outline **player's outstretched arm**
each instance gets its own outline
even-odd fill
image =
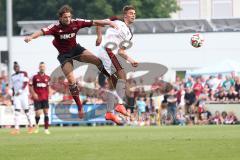
[[[129,56],[127,54],[125,50],[126,49],[119,49],[118,52],[119,55],[130,63],[132,63],[130,64],[134,67],[137,67],[138,66],[138,62],[134,60]]]
[[[96,31],[97,37],[96,42],[96,46],[99,46],[101,44],[102,40],[102,27],[100,26],[96,26]]]
[[[117,29],[117,25],[112,21],[106,20],[93,20],[93,25],[98,26],[103,26],[108,25],[116,29]]]
[[[36,100],[38,99],[38,96],[34,90],[32,85],[29,85],[29,89],[30,93],[35,101]]]
[[[101,44],[102,40],[102,26],[97,25],[96,28],[97,39],[96,40],[96,46],[99,46]],[[107,19],[104,20],[108,21],[113,21],[122,19],[122,18],[117,16],[113,16]]]
[[[43,35],[43,32],[42,31],[38,31],[32,34],[33,35],[27,36],[25,37],[24,40],[27,44],[29,42],[33,39],[35,39]]]

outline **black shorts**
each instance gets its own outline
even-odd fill
[[[70,52],[63,53],[59,53],[58,57],[57,58],[61,65],[63,66],[66,62],[70,62],[73,63],[73,59],[79,61],[80,61],[80,54],[82,54],[86,49],[79,44],[77,44],[77,46],[69,51]]]
[[[34,107],[35,111],[42,109],[48,109],[49,108],[49,104],[48,100],[44,100],[42,101],[34,101]]]

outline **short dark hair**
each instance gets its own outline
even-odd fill
[[[126,14],[129,10],[136,10],[134,6],[130,5],[126,5],[125,7],[124,5],[122,12],[124,13],[122,14]]]
[[[57,15],[59,16],[57,17],[61,17],[64,13],[66,13],[70,12],[72,15],[73,9],[68,5],[63,5],[58,11]]]
[[[46,64],[43,62],[44,61],[40,62],[40,66],[42,64]]]

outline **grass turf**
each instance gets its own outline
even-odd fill
[[[23,129],[20,135],[14,136],[10,135],[8,129],[0,129],[0,160],[63,160],[74,160],[78,159],[83,160],[177,160],[239,160],[240,156],[240,126],[188,126],[184,127],[174,126],[168,126],[164,127],[79,127],[51,128],[52,135],[45,135],[42,128],[40,133],[31,135],[27,134],[25,129]]]

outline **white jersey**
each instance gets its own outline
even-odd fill
[[[116,72],[116,69],[105,48],[107,47],[108,48],[112,49],[113,54],[117,54],[120,47],[119,48],[120,44],[123,48],[124,46],[126,49],[129,44],[123,42],[129,42],[132,38],[132,33],[130,29],[124,22],[119,20],[115,20],[114,23],[117,25],[118,29],[110,28],[107,29],[104,37],[100,47],[99,46],[98,56],[101,60],[105,68],[109,74],[112,74]],[[119,58],[117,58],[120,65],[122,65],[121,62],[123,60],[120,56]],[[114,45],[114,49],[113,47]],[[112,45],[109,45],[110,44]]]
[[[26,72],[21,71],[17,73],[14,73],[11,77],[11,86],[13,89],[15,94],[18,93],[24,94],[28,94],[28,86],[26,86],[23,90],[24,83],[27,82],[28,84],[29,80]]]
[[[107,44],[112,43],[110,44],[114,43],[115,44],[117,48],[113,50],[113,53],[116,54],[118,50],[121,43],[125,41],[131,41],[133,35],[130,28],[122,21],[120,20],[116,20],[113,22],[117,25],[118,29],[110,28],[107,29],[104,37],[103,42],[101,45],[104,49],[105,48]],[[123,45],[125,48],[124,44]]]

